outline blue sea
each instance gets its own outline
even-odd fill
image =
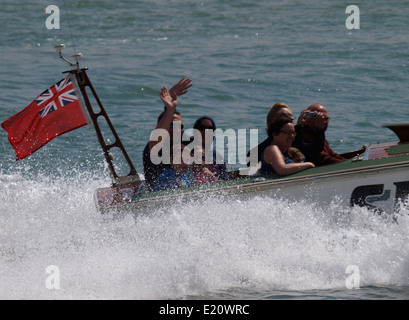
[[[408,88],[409,84],[409,0],[362,1],[232,0],[139,0],[18,1],[2,0],[0,7],[0,122],[4,121],[27,106],[43,91],[64,77],[62,72],[71,68],[55,53],[54,45],[65,43],[64,55],[69,59],[76,52],[82,52],[81,67],[89,67],[88,74],[138,172],[143,174],[142,151],[163,107],[158,94],[162,86],[170,87],[184,76],[192,79],[193,86],[180,98],[178,107],[188,128],[202,115],[212,116],[220,129],[258,129],[260,142],[266,137],[266,116],[273,103],[286,102],[296,115],[313,103],[322,103],[329,111],[331,119],[327,137],[333,149],[339,153],[355,150],[370,142],[397,140],[395,135],[381,125],[409,122]],[[409,215],[404,213],[399,223],[389,223],[366,209],[344,207],[336,203],[321,208],[311,199],[301,199],[297,202],[259,197],[250,200],[225,203],[216,199],[206,199],[199,204],[170,203],[167,212],[156,212],[154,207],[137,221],[130,215],[120,220],[105,219],[97,210],[93,198],[94,191],[112,182],[92,124],[58,137],[24,160],[17,161],[5,130],[0,129],[0,299],[89,300],[163,300],[292,300],[307,299],[388,300],[409,298]],[[45,22],[52,15],[45,10],[50,4],[59,7],[59,28],[49,29]],[[359,269],[359,286],[349,287],[352,266]],[[358,7],[354,21],[346,11],[350,4]]]

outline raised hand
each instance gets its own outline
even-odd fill
[[[297,125],[302,125],[307,120],[306,115],[306,114],[311,111],[309,109],[306,109],[302,110],[299,117],[297,121]]]
[[[172,98],[167,88],[166,87],[162,87],[161,89],[160,96],[161,100],[164,102],[166,109],[172,108],[171,109],[175,110],[177,106],[177,100]]]
[[[171,88],[169,91],[169,93],[174,100],[177,100],[177,96],[185,95],[184,94],[188,91],[187,89],[191,87],[193,85],[191,82],[192,80],[188,78],[183,78],[173,86]]]

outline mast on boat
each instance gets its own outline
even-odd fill
[[[126,184],[140,184],[141,182],[139,176],[118,135],[107,113],[86,73],[87,68],[79,68],[79,61],[82,57],[82,53],[75,53],[72,57],[76,62],[72,63],[62,55],[62,50],[66,45],[61,44],[54,47],[62,60],[68,63],[74,69],[62,72],[74,75],[77,84],[82,95],[82,97],[94,126],[97,136],[109,168],[111,174],[113,187],[115,187]],[[113,161],[113,157],[110,152],[112,148],[117,148],[121,151],[123,156],[126,161],[129,168],[129,173],[125,176],[119,176],[115,168]],[[115,140],[113,143],[109,144],[106,143],[98,121],[101,116],[106,122]],[[99,106],[100,110],[97,114],[94,111],[87,92],[88,87]]]

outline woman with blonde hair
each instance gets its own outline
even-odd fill
[[[289,106],[282,102],[278,102],[273,105],[268,113],[266,118],[267,126],[267,130],[272,125],[278,121],[283,120],[287,120],[292,123],[295,119],[291,110]],[[262,154],[266,147],[268,147],[272,142],[272,137],[268,137],[257,146],[257,157],[256,162],[258,163],[262,158]],[[255,152],[254,148],[248,152],[247,157],[249,157]]]

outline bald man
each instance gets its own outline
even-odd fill
[[[325,133],[328,128],[328,126],[330,119],[327,109],[321,104],[314,104],[302,111],[295,127],[297,134],[293,144],[293,146],[301,150],[305,157],[305,161],[313,162],[316,166],[320,166],[328,164],[337,163],[348,160],[331,149],[328,142],[325,137]]]

